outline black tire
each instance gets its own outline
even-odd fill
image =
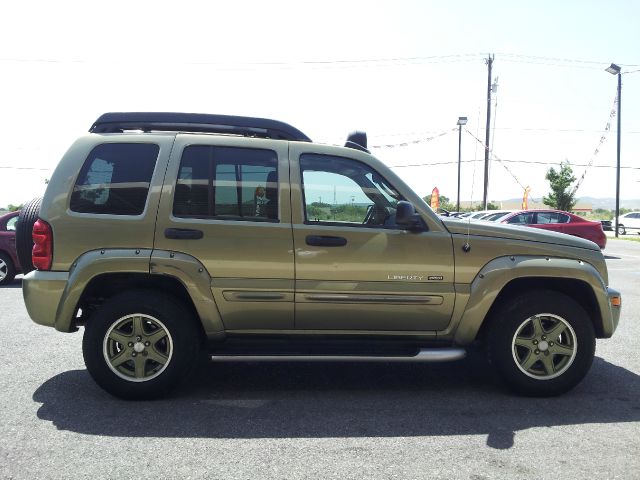
[[[24,205],[20,212],[16,226],[16,248],[22,271],[25,275],[35,269],[32,262],[32,254],[33,244],[32,235],[33,225],[38,219],[42,198],[35,198]]]
[[[517,296],[497,309],[490,320],[489,329],[485,338],[488,358],[499,375],[511,389],[520,394],[528,396],[552,396],[564,393],[572,389],[584,378],[591,366],[595,352],[595,336],[593,324],[588,314],[575,300],[563,294],[553,291],[537,291]]]
[[[7,253],[0,252],[0,286],[8,285],[12,282],[16,274],[16,270],[10,257]]]
[[[182,302],[170,296],[151,290],[135,290],[111,297],[93,314],[86,324],[83,340],[83,355],[87,369],[97,384],[112,395],[125,399],[154,399],[164,396],[192,373],[198,362],[202,336],[193,314]],[[136,335],[135,317],[142,318],[144,334]],[[158,363],[152,357],[167,359],[164,363]],[[163,336],[163,328],[167,335]]]
[[[618,234],[620,235],[624,235],[626,234],[626,230],[624,226],[625,225],[619,224],[618,227]]]

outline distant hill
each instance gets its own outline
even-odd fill
[[[598,209],[615,210],[615,198],[605,198],[583,197],[579,197],[577,207],[582,208],[591,207],[593,210]],[[522,200],[520,197],[498,201],[491,201],[494,203],[502,203],[503,208],[507,209],[520,208]],[[620,199],[620,208],[635,209],[640,209],[640,199],[630,199],[632,200]],[[530,200],[530,208],[549,208],[542,203],[542,198],[540,198],[538,202]]]
[[[601,208],[611,210],[615,209],[615,198],[603,198],[585,197],[581,197],[580,201],[584,203],[590,203],[594,209]],[[630,199],[632,200],[620,199],[620,208],[636,209],[640,209],[640,199]]]
[[[615,210],[615,198],[607,198],[579,197],[576,208],[581,209],[595,209]],[[522,198],[510,198],[512,199],[497,200],[491,199],[491,203],[497,204],[500,209],[511,210],[516,210],[521,208]],[[636,210],[640,210],[640,199],[624,200],[620,199],[620,208]],[[529,209],[550,208],[542,203],[542,197],[529,200]],[[471,202],[467,201],[461,201],[461,206],[467,208],[471,206]],[[482,202],[474,201],[472,206],[476,207]]]

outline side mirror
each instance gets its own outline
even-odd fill
[[[404,227],[410,230],[424,230],[424,225],[422,219],[416,212],[415,207],[410,202],[404,201],[399,201],[396,208],[396,224]]]

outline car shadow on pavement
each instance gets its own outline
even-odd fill
[[[41,420],[50,421],[59,429],[86,434],[108,436],[218,438],[273,438],[392,437],[466,435],[487,435],[487,446],[504,450],[513,446],[516,432],[529,428],[580,424],[640,421],[640,376],[597,357],[587,378],[570,393],[554,398],[523,398],[514,395],[493,381],[482,361],[472,355],[463,361],[447,364],[315,363],[212,363],[202,368],[188,386],[167,399],[144,402],[123,401],[110,396],[96,385],[85,370],[68,371],[49,379],[34,392],[32,400],[42,404],[37,414]]]

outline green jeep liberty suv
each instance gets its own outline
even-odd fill
[[[61,160],[31,221],[20,221],[17,229],[32,231],[32,257],[24,260],[36,268],[23,278],[23,292],[29,315],[37,323],[70,333],[84,325],[83,352],[88,371],[103,389],[122,398],[153,398],[165,394],[191,371],[205,352],[214,358],[338,360],[441,361],[461,359],[471,343],[482,343],[499,376],[516,392],[527,395],[556,395],[571,389],[586,375],[595,354],[595,339],[612,337],[620,317],[621,294],[609,286],[604,256],[596,244],[576,237],[533,229],[438,217],[395,173],[367,152],[364,132],[353,132],[344,147],[316,144],[294,127],[274,120],[217,115],[170,113],[111,113],[101,116],[86,135],[75,142]]]

